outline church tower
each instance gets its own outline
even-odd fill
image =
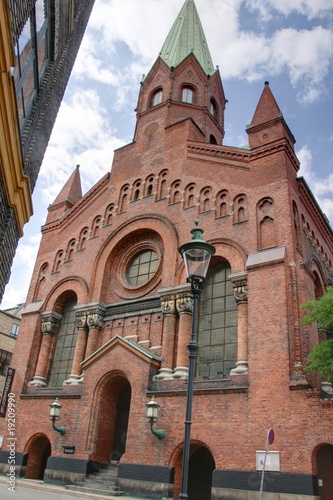
[[[219,70],[214,68],[194,0],[186,0],[151,70],[142,79],[137,107],[137,120],[133,141],[115,151],[112,167],[86,194],[82,193],[78,166],[49,208],[12,363],[15,375],[11,390],[17,398],[16,461],[22,477],[59,483],[82,491],[92,488],[102,494],[117,489],[139,498],[179,498],[184,444],[184,423],[189,370],[188,349],[192,328],[193,297],[178,248],[190,240],[195,219],[199,219],[205,241],[216,247],[200,297],[188,482],[189,499],[212,500],[256,497],[259,489],[267,429],[273,426],[277,436],[269,451],[270,480],[264,485],[271,498],[310,500],[332,497],[333,444],[328,423],[333,416],[329,386],[303,372],[310,349],[327,335],[301,323],[300,305],[323,294],[326,286],[333,284],[333,232],[303,178],[297,178],[299,163],[294,150],[294,138],[266,81],[247,132],[249,147],[241,148],[223,144],[225,98]],[[63,412],[60,429],[48,420],[51,403]],[[162,410],[158,423],[146,420],[146,405]],[[8,471],[8,452],[0,449],[0,472]],[[1,420],[0,434],[9,439],[7,421]]]
[[[159,124],[164,128],[173,125],[181,120],[191,119],[198,129],[191,130],[191,136],[199,141],[222,145],[224,134],[224,111],[226,102],[219,70],[214,68],[205,36],[195,4],[193,0],[187,0],[170,31],[158,57],[148,75],[143,77],[137,108],[137,128],[135,134],[135,140],[144,133],[153,129]]]

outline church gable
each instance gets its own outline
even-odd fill
[[[161,362],[161,358],[153,354],[148,350],[127,338],[125,338],[117,335],[111,339],[90,356],[81,363],[82,368],[84,371],[88,369],[96,363],[98,363],[106,356],[108,357],[108,361],[114,370],[121,368],[123,368],[126,363],[130,364],[132,355],[138,358],[143,362],[147,364],[152,365],[158,368]],[[124,359],[128,359],[124,364]]]

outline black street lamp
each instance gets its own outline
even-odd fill
[[[198,347],[197,339],[198,325],[198,311],[199,299],[207,273],[210,261],[215,252],[215,247],[204,241],[202,237],[203,230],[198,227],[200,221],[196,220],[195,223],[196,227],[191,230],[192,236],[192,240],[179,248],[179,251],[183,257],[187,276],[187,281],[191,286],[191,292],[193,300],[192,325],[192,330],[190,342],[187,347],[189,351],[189,363],[187,393],[185,429],[183,455],[180,499],[187,499],[189,463],[191,424],[194,381],[196,358]]]

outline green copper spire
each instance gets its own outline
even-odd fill
[[[212,75],[215,71],[205,36],[196,7],[193,0],[186,0],[186,1],[171,29],[164,44],[160,53],[161,57],[169,67],[175,67],[192,52],[193,52],[198,61],[207,75]]]

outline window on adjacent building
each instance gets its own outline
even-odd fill
[[[67,301],[64,307],[58,333],[51,372],[49,382],[49,386],[56,387],[60,387],[69,376],[71,371],[74,354],[77,335],[76,320],[76,316],[74,308],[77,302],[76,297],[73,297]]]
[[[216,265],[209,270],[207,276],[200,303],[199,316],[199,327],[198,340],[199,348],[196,369],[196,379],[200,380],[219,379],[229,377],[231,368],[234,368],[237,360],[237,306],[234,296],[231,282],[228,277],[230,273],[230,268],[229,263],[225,262]]]
[[[10,366],[11,361],[12,357],[12,353],[9,352],[4,350],[0,349],[0,375],[6,375],[8,367]]]
[[[146,250],[137,254],[130,263],[127,272],[127,278],[130,285],[138,287],[144,284],[150,280],[154,275],[158,269],[159,261],[158,255],[155,251],[151,250]]]
[[[19,120],[21,125],[29,114],[34,100],[39,92],[40,83],[49,59],[49,38],[48,34],[49,30],[47,5],[49,3],[45,0],[37,0],[32,9],[22,32],[15,45],[15,58],[16,62],[13,74],[15,83]]]
[[[18,335],[19,329],[19,325],[14,323],[13,322],[11,329],[10,336],[16,338]]]

